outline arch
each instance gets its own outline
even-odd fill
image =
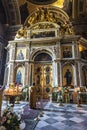
[[[31,55],[30,56],[30,60],[33,60],[34,62],[35,57],[40,54],[42,53],[46,53],[47,54],[51,57],[52,57],[52,60],[55,59],[56,56],[55,55],[50,49],[40,48],[38,49],[33,50]]]
[[[52,61],[52,57],[48,54],[44,52],[41,53],[38,54],[38,56],[37,54],[34,60],[35,61]]]
[[[20,15],[20,13],[18,3],[16,0],[12,0],[8,1],[6,0],[2,0],[2,4],[3,4],[6,16],[7,20],[7,23],[10,25],[14,25],[21,24],[20,18],[21,20]]]
[[[47,22],[45,21],[56,23],[60,25],[61,24],[67,23],[68,20],[69,22],[69,18],[67,14],[61,9],[57,7],[49,6],[51,7],[47,6],[43,8],[43,7],[38,8],[29,15],[24,24],[24,25],[28,27],[36,23],[41,22]]]

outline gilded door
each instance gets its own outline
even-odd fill
[[[43,98],[47,98],[50,96],[48,95],[52,93],[52,86],[53,82],[52,73],[52,64],[35,64],[34,67],[34,73],[33,80],[35,83],[37,87],[37,96],[38,94],[43,96]]]

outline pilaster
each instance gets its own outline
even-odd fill
[[[27,61],[25,64],[25,83],[23,84],[28,85],[29,85],[29,66]]]
[[[14,81],[14,63],[10,63],[10,65],[9,72],[10,70],[9,75],[9,83],[13,83]]]

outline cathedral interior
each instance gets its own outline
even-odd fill
[[[5,90],[3,92],[5,95],[10,97],[10,103],[14,103],[15,95],[21,99],[29,101],[31,108],[36,108],[36,100],[46,100],[55,102],[64,103],[71,103],[80,105],[80,103],[87,104],[87,95],[86,91],[87,87],[87,0],[0,0],[0,85],[5,87]],[[39,128],[35,130],[40,130]],[[56,130],[55,128],[51,130]],[[24,95],[24,91],[25,93],[25,98]]]

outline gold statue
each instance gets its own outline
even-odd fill
[[[45,20],[45,15],[44,8],[40,8],[39,11],[40,11],[39,20],[41,22]]]
[[[67,34],[72,34],[70,35],[74,34],[73,28],[71,23],[68,21],[66,23],[62,25],[61,29],[62,31],[60,32]]]
[[[54,13],[49,11],[48,9],[46,16],[46,20],[49,22],[53,22],[56,23],[56,18]]]
[[[37,13],[36,12],[31,16],[30,17],[28,21],[28,25],[31,25],[35,23],[37,19]]]
[[[25,28],[26,27],[21,27],[18,31],[16,35],[17,38],[25,37],[26,39],[27,35],[27,32]]]

